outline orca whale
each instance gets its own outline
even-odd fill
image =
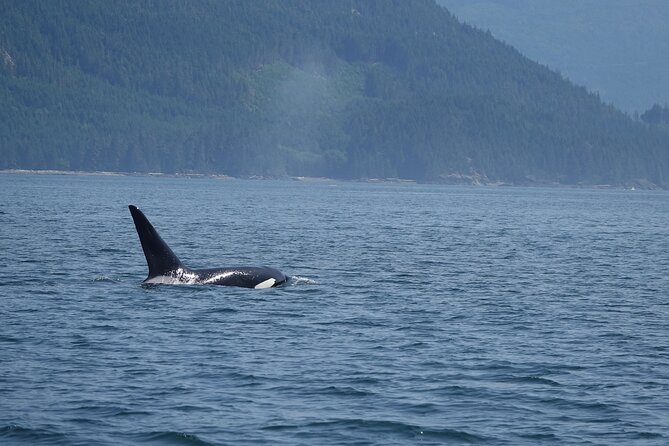
[[[274,287],[284,283],[288,280],[285,275],[276,269],[268,267],[233,267],[202,269],[191,269],[185,266],[163,240],[144,214],[136,206],[128,205],[145,255],[149,270],[148,277],[144,280],[143,284],[208,284],[243,287],[260,289]]]

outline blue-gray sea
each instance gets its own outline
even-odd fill
[[[3,173],[0,184],[0,445],[313,445],[502,444],[669,445],[669,192],[549,188],[515,188],[317,181],[230,180],[178,177],[36,175]],[[235,265],[269,265],[292,277],[288,285],[263,291],[216,286],[141,286],[148,270],[127,205],[138,205],[186,265],[199,268]]]

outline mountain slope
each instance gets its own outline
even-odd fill
[[[0,21],[0,102],[1,168],[48,168],[94,170],[228,173],[234,175],[321,175],[345,178],[396,177],[428,181],[473,181],[647,184],[664,185],[669,169],[669,132],[635,122],[580,88],[487,35],[461,23],[433,1],[374,0],[266,2],[257,0],[217,1],[30,1],[2,3]]]
[[[640,113],[656,103],[669,103],[669,60],[666,56],[669,52],[669,2],[662,0],[563,0],[558,2],[551,0],[438,0],[438,3],[446,7],[460,19],[484,30],[489,29],[494,36],[514,46],[530,58],[561,72],[572,81],[600,93],[602,99],[631,114],[636,111]]]

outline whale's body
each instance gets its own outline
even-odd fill
[[[150,222],[137,207],[130,205],[129,207],[147,262],[149,270],[148,276],[143,283],[150,284],[207,284],[255,288],[270,288],[284,283],[287,279],[285,275],[276,269],[268,267],[231,267],[204,269],[191,269],[185,266],[162,239]]]

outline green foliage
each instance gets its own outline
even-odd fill
[[[531,59],[558,69],[573,82],[601,92],[604,102],[610,102],[630,114],[645,109],[654,102],[669,100],[669,84],[665,81],[669,69],[669,25],[669,2],[658,0],[561,0],[436,0],[462,20],[483,30],[489,30],[497,38],[514,46]]]
[[[365,177],[394,177],[431,181],[475,181],[589,183],[630,183],[642,181],[666,186],[669,170],[669,136],[666,131],[635,122],[585,91],[482,32],[458,22],[432,1],[377,0],[268,2],[257,0],[64,1],[0,1],[0,168],[48,168],[88,170],[226,173],[233,175]]]

